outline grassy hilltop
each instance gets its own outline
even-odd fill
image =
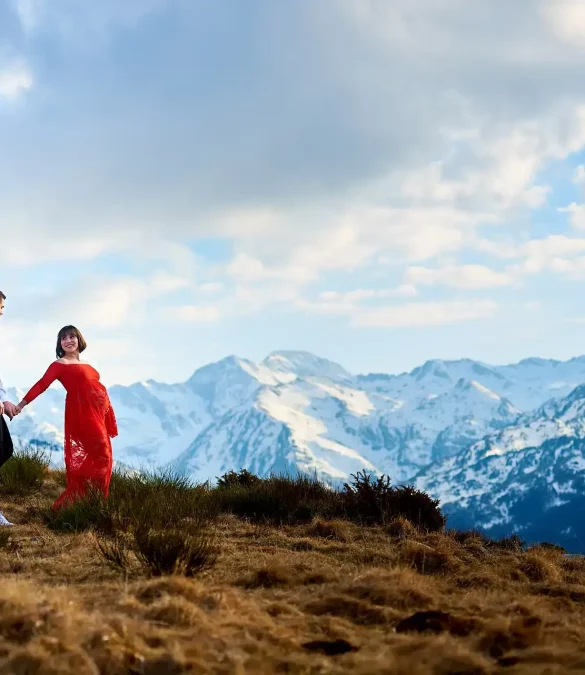
[[[545,544],[527,549],[515,536],[495,542],[477,533],[448,531],[438,505],[422,493],[359,476],[342,490],[331,491],[306,478],[261,480],[245,472],[227,474],[214,489],[171,476],[113,476],[111,497],[105,505],[95,496],[57,515],[48,508],[63,485],[63,474],[49,471],[41,455],[20,454],[0,470],[0,508],[19,526],[0,529],[0,674],[105,674],[252,673],[463,674],[585,672],[585,559],[565,556],[560,548]]]

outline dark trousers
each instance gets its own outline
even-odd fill
[[[13,443],[4,415],[0,415],[0,467],[7,461],[10,459],[13,454]]]

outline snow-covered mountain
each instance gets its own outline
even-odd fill
[[[112,386],[109,390],[118,420],[120,435],[113,441],[116,462],[135,468],[167,466],[201,481],[213,479],[231,469],[245,468],[258,474],[311,472],[332,483],[344,481],[359,469],[390,476],[394,483],[412,482],[440,500],[454,525],[481,527],[502,534],[516,528],[530,537],[562,514],[566,532],[557,536],[568,542],[582,535],[585,550],[585,527],[570,519],[570,511],[585,492],[585,356],[563,362],[529,358],[511,366],[491,366],[471,360],[447,361],[432,360],[408,373],[353,375],[338,364],[302,351],[280,351],[257,363],[232,356],[198,369],[184,382],[171,385],[150,380],[128,386]],[[64,391],[57,386],[50,389],[10,424],[17,442],[40,444],[50,451],[54,465],[62,463]],[[19,400],[25,392],[11,389],[8,397]]]
[[[531,410],[553,398],[559,399],[585,380],[585,356],[565,362],[529,359],[512,366],[494,367],[467,359],[456,361],[430,361],[408,373],[352,375],[339,365],[303,351],[277,351],[258,364],[233,356],[198,369],[185,383],[165,384],[151,380],[129,386],[112,386],[109,391],[119,421],[120,436],[113,441],[117,462],[136,467],[169,465],[200,480],[212,479],[230,469],[246,468],[259,473],[302,470],[317,473],[321,478],[334,482],[344,480],[359,469],[389,474],[395,482],[405,482],[430,465],[456,455],[485,437],[503,438],[530,417]],[[53,451],[54,462],[58,464],[63,437],[62,427],[64,396],[62,390],[51,388],[11,424],[14,435],[24,442],[41,443]],[[565,433],[561,419],[551,407],[547,424],[551,439]],[[8,394],[18,399],[24,392],[11,390]]]
[[[583,551],[585,547],[585,525],[581,515],[585,500],[585,385],[579,385],[567,396],[559,400],[551,400],[532,413],[519,417],[516,423],[488,436],[452,457],[436,462],[422,470],[414,479],[415,486],[440,499],[452,527],[477,527],[498,536],[515,530],[529,540],[548,538],[575,550]]]

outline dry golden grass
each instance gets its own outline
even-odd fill
[[[337,673],[417,675],[438,674],[480,675],[500,672],[529,675],[585,672],[585,561],[564,556],[558,551],[539,546],[525,552],[513,546],[497,549],[475,535],[421,534],[403,519],[385,527],[363,528],[341,521],[316,521],[307,525],[278,528],[248,524],[234,517],[223,517],[216,526],[221,552],[215,566],[191,580],[179,576],[150,579],[138,567],[124,574],[105,564],[93,534],[56,534],[46,529],[29,505],[48,505],[58,488],[51,477],[38,496],[2,503],[2,508],[18,527],[0,531],[0,675],[69,674],[86,675],[209,673]]]

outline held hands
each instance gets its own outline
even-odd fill
[[[9,418],[11,420],[17,415],[21,412],[22,408],[20,405],[15,405],[9,401],[5,401],[4,403],[0,402],[0,414],[6,414]]]

